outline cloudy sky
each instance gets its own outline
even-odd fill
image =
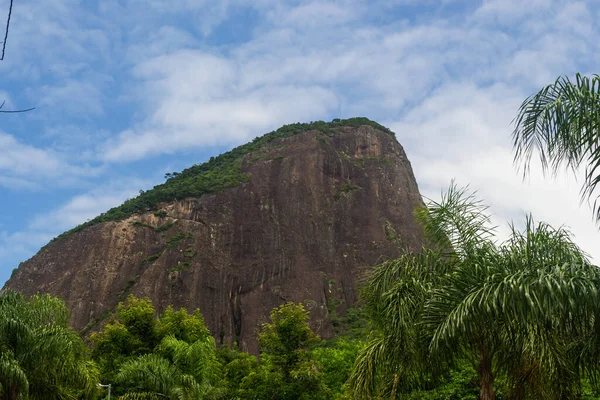
[[[37,108],[26,114],[0,114],[0,286],[13,269],[56,235],[163,181],[164,173],[178,171],[288,123],[365,116],[390,127],[409,154],[422,194],[436,199],[453,177],[461,185],[470,184],[488,204],[503,235],[509,220],[521,221],[528,211],[537,219],[571,227],[580,246],[600,261],[599,232],[592,220],[589,204],[580,205],[579,185],[573,173],[544,178],[537,168],[525,182],[511,161],[511,122],[522,99],[562,74],[600,73],[600,6],[597,1],[522,0],[166,0],[15,0],[5,60],[0,62],[0,100],[7,100],[4,109]],[[9,0],[0,0],[0,18],[6,16]]]

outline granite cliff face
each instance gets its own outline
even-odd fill
[[[388,133],[366,125],[358,127],[335,127],[335,134],[328,136],[314,130],[272,141],[259,151],[244,155],[240,170],[250,178],[247,183],[212,194],[159,204],[157,209],[132,215],[123,220],[99,223],[52,242],[31,259],[22,264],[6,285],[23,293],[47,292],[65,299],[72,313],[72,326],[87,331],[99,328],[118,302],[129,294],[150,297],[160,312],[170,304],[190,309],[200,308],[218,343],[239,342],[242,349],[257,353],[256,330],[273,308],[287,301],[302,301],[310,308],[312,326],[325,338],[335,333],[329,315],[335,308],[338,315],[357,300],[357,279],[360,267],[374,264],[383,257],[396,257],[401,252],[391,238],[396,234],[407,247],[420,248],[424,237],[413,217],[413,209],[422,202],[410,164],[401,145]]]

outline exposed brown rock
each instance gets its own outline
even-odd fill
[[[170,304],[191,309],[200,308],[218,343],[239,342],[241,348],[257,353],[256,330],[272,308],[286,301],[304,301],[311,310],[312,325],[325,338],[335,333],[328,317],[328,306],[334,298],[340,301],[338,312],[342,312],[357,300],[356,280],[361,266],[373,265],[382,257],[396,257],[401,252],[386,232],[386,226],[394,228],[407,247],[419,248],[423,242],[422,232],[413,218],[413,209],[422,202],[410,164],[400,144],[390,135],[369,126],[341,128],[336,136],[328,137],[313,131],[274,141],[259,153],[245,156],[242,169],[251,176],[249,183],[214,194],[162,205],[161,212],[134,216],[122,221],[99,224],[52,243],[22,265],[6,285],[27,294],[47,292],[65,299],[72,313],[72,325],[77,329],[99,327],[104,316],[128,293],[150,297],[160,312]],[[151,227],[169,228],[158,232]]]

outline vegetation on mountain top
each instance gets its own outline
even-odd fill
[[[166,182],[146,191],[141,191],[137,197],[125,201],[122,205],[113,208],[91,220],[80,225],[58,236],[54,240],[82,230],[90,226],[104,222],[122,220],[136,213],[143,213],[156,209],[161,202],[165,202],[200,196],[221,191],[249,181],[249,177],[241,172],[242,160],[247,154],[258,151],[275,140],[292,136],[311,131],[318,131],[324,135],[333,136],[336,132],[336,128],[349,127],[371,126],[395,137],[394,133],[387,128],[375,122],[363,117],[345,119],[335,119],[330,122],[318,121],[307,123],[297,123],[286,125],[216,157],[211,157],[209,161],[195,165],[180,172],[169,173],[165,175]]]

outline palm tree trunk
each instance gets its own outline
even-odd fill
[[[494,376],[488,371],[484,371],[480,370],[480,400],[495,400],[496,398],[495,392],[493,386]]]
[[[391,396],[391,400],[396,400],[397,387],[398,381],[398,375],[396,372],[394,375],[393,386]]]
[[[4,393],[0,395],[0,400],[17,400],[19,397],[19,393],[18,386],[16,385],[11,385],[13,386],[8,386]]]
[[[494,382],[494,375],[492,369],[492,358],[488,351],[484,341],[482,340],[480,345],[481,355],[478,370],[480,382],[480,400],[495,400],[496,396],[495,391],[493,386]]]

